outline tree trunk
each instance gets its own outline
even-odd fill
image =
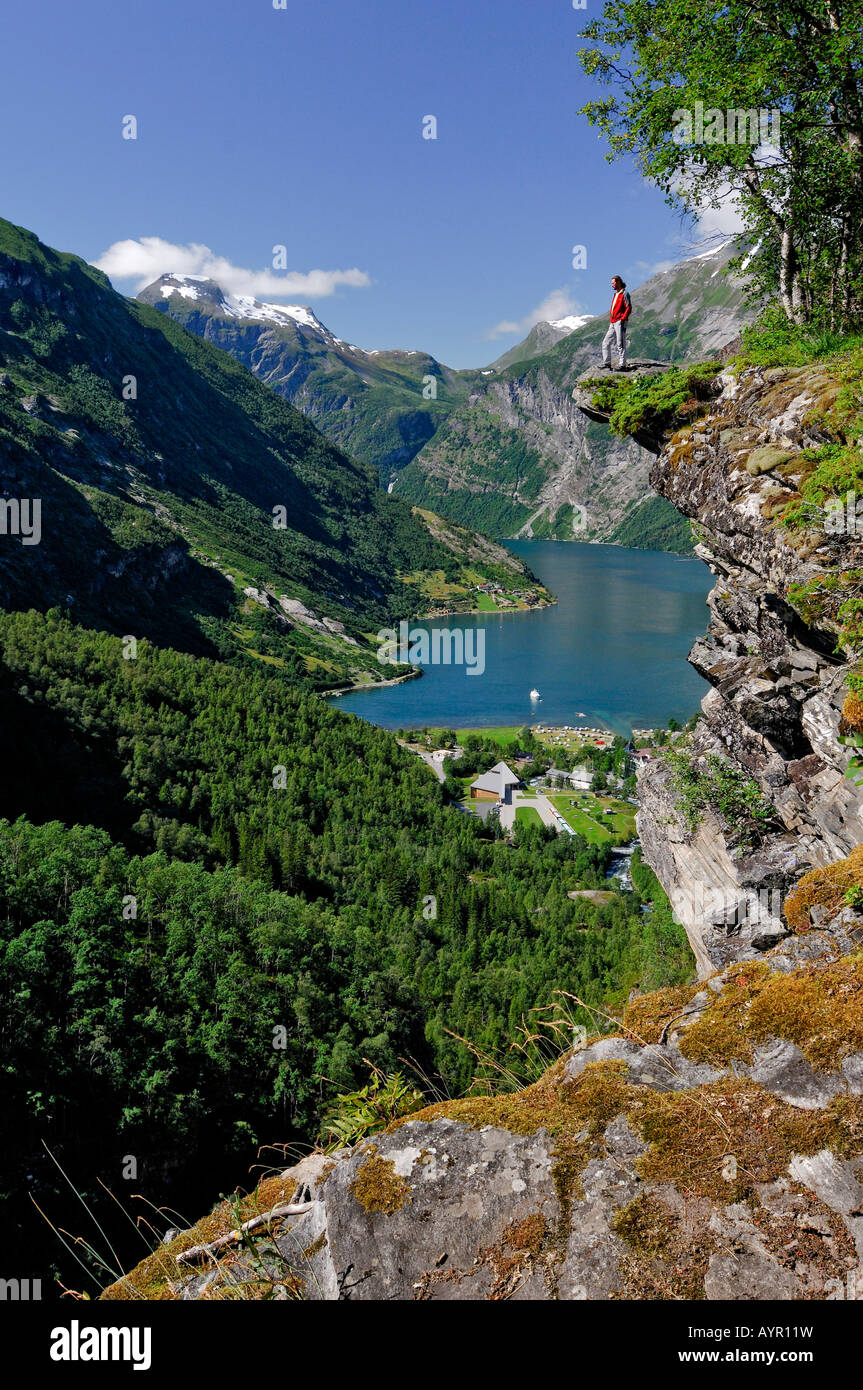
[[[835,326],[840,329],[844,327],[848,320],[850,307],[849,260],[849,251],[848,222],[845,218],[842,229],[841,244],[838,272],[840,291],[837,320]]]
[[[791,322],[796,322],[799,309],[799,278],[796,273],[796,258],[792,231],[789,225],[782,227],[780,246],[780,298],[787,317]]]

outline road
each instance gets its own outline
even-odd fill
[[[440,783],[444,783],[445,779],[444,758],[438,758],[433,754],[419,749],[403,740],[398,740],[401,746],[409,748],[409,750],[417,754],[435,773]]]

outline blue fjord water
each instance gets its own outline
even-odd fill
[[[708,686],[685,661],[689,647],[707,625],[706,596],[712,584],[710,572],[700,561],[657,552],[568,542],[512,541],[507,544],[557,596],[559,602],[549,609],[518,613],[480,614],[428,623],[427,628],[479,628],[485,630],[485,671],[469,676],[465,666],[427,665],[420,679],[385,689],[353,693],[334,699],[334,705],[384,727],[472,727],[536,723],[602,726],[627,735],[633,727],[663,726],[672,716],[682,722],[695,712]],[[539,689],[541,702],[530,701],[531,687]]]

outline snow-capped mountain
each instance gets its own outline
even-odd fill
[[[264,322],[282,325],[296,325],[313,330],[334,342],[340,342],[321,322],[309,306],[266,303],[251,296],[231,294],[207,277],[176,273],[163,276],[139,295],[139,299],[153,304],[177,296],[202,310],[206,309],[230,318],[254,322]]]
[[[591,319],[592,315],[569,315],[562,318],[548,321],[548,326],[554,329],[560,330],[563,336],[581,327]]]
[[[175,273],[164,275],[140,293],[137,298],[182,323],[189,330],[228,351],[313,420],[322,433],[348,453],[377,467],[384,482],[392,481],[398,468],[409,462],[480,378],[479,371],[454,371],[421,350],[362,349],[335,336],[309,306],[266,303],[251,296],[233,294],[206,277]]]

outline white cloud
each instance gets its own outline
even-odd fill
[[[669,258],[652,262],[640,259],[632,263],[632,269],[646,279],[669,270],[684,260],[716,250],[731,238],[743,232],[744,226],[739,207],[737,191],[727,187],[717,196],[717,207],[703,205],[688,224],[686,229],[665,239],[674,254]]]
[[[654,275],[662,273],[670,269],[679,262],[682,257],[680,255],[672,259],[664,260],[653,262],[649,262],[642,260],[637,260],[634,264],[635,270],[643,274],[644,278],[649,278]]]
[[[741,233],[745,229],[739,202],[739,190],[729,183],[718,188],[712,201],[716,206],[704,203],[694,209],[692,220],[688,234],[682,234],[674,240],[688,249],[689,253],[707,250],[724,240]],[[685,188],[686,178],[682,175],[678,182],[678,188]]]
[[[230,293],[270,299],[293,298],[309,299],[328,296],[341,286],[364,287],[372,282],[365,272],[355,268],[346,270],[312,270],[308,272],[277,272],[271,269],[254,271],[237,266],[202,244],[177,245],[158,237],[143,237],[114,242],[93,264],[114,280],[133,280],[136,293],[164,274],[171,272],[209,277]]]
[[[717,207],[705,207],[699,210],[696,227],[696,234],[699,241],[705,243],[705,248],[713,242],[739,234],[745,229],[740,210],[737,191],[730,189],[723,190]]]
[[[655,261],[637,260],[630,263],[629,273],[637,272],[645,279],[668,270],[688,258],[717,249],[724,242],[745,231],[739,203],[739,190],[727,184],[718,190],[715,198],[716,206],[702,205],[694,210],[691,216],[681,216],[681,230],[664,238],[671,253],[670,257]],[[676,191],[684,191],[689,181],[684,173],[676,181]],[[755,154],[769,159],[769,147],[763,146]],[[647,180],[642,180],[642,187],[652,187]]]
[[[486,335],[486,340],[516,333],[527,333],[536,323],[557,320],[575,314],[581,314],[585,312],[565,287],[550,292],[538,306],[520,321],[504,320],[495,325]]]
[[[722,241],[741,234],[746,230],[741,208],[741,188],[729,182],[719,189],[714,200],[715,206],[703,205],[696,210],[694,235],[700,243],[698,250],[710,249]],[[781,163],[783,157],[780,148],[768,142],[757,145],[753,155],[754,163],[762,169]],[[777,208],[781,205],[773,200]]]

